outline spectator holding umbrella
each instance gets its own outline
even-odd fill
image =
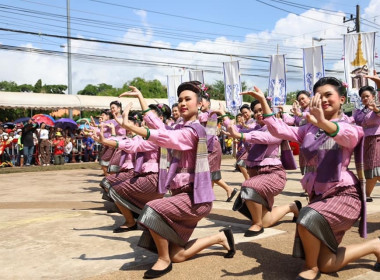
[[[35,123],[33,118],[28,121],[28,122],[24,127],[22,130],[22,135],[21,142],[23,145],[23,151],[24,157],[26,160],[25,166],[30,166],[31,164],[34,150],[34,146],[33,135],[37,128],[37,124]]]

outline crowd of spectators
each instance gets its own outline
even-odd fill
[[[14,124],[10,122],[6,123],[0,122],[0,167],[12,167],[19,166],[19,167],[35,165],[39,166],[62,165],[66,163],[81,162],[98,161],[98,151],[100,151],[100,145],[96,143],[81,129],[65,129],[49,126],[44,123],[37,124],[33,119],[29,119],[27,122]]]

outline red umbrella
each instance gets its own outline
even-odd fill
[[[44,123],[49,126],[54,126],[54,122],[50,116],[42,114],[37,114],[35,115],[31,118],[35,120],[34,121],[40,124],[43,122]]]

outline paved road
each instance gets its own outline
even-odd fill
[[[154,255],[136,246],[141,231],[117,234],[112,233],[112,229],[123,222],[119,214],[107,214],[98,185],[100,171],[89,169],[70,170],[9,174],[0,174],[0,279],[141,279],[145,270],[149,268],[155,259]],[[225,251],[219,245],[204,251],[190,260],[180,264],[174,264],[173,271],[161,279],[294,279],[303,265],[303,261],[291,257],[295,225],[291,223],[292,215],[288,215],[279,223],[260,236],[246,239],[243,234],[250,223],[239,213],[231,211],[232,203],[225,202],[226,194],[220,187],[215,186],[216,200],[211,214],[200,222],[193,235],[194,238],[210,235],[227,226],[233,226],[238,252],[233,259],[226,259],[222,257]],[[380,274],[370,271],[375,261],[374,256],[368,256],[337,273],[329,275],[324,274],[321,279],[380,279]],[[288,181],[284,192],[276,198],[275,205],[280,205],[298,199],[305,205],[307,200],[301,196],[300,177],[299,171],[288,172]],[[380,235],[380,188],[376,187],[374,193],[374,202],[368,204],[369,238],[374,238]],[[223,177],[231,186],[239,187],[242,181],[242,174],[232,171],[233,159],[224,159],[222,163]],[[343,241],[343,245],[362,241],[357,234],[357,225],[347,233]]]

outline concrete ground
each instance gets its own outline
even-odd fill
[[[142,279],[144,273],[154,262],[157,256],[136,246],[141,231],[113,234],[112,229],[124,221],[120,214],[107,214],[104,202],[101,198],[99,183],[101,179],[100,170],[88,169],[69,170],[4,174],[0,174],[0,279]],[[294,279],[303,265],[304,261],[291,257],[295,228],[295,224],[291,223],[292,215],[287,216],[272,228],[265,229],[265,233],[257,237],[247,238],[242,235],[249,225],[249,221],[240,214],[231,210],[233,202],[225,203],[226,193],[219,187],[215,185],[216,200],[211,214],[200,222],[193,234],[192,238],[202,237],[216,233],[220,229],[227,226],[232,227],[237,245],[237,253],[233,259],[223,259],[224,250],[219,245],[206,250],[186,262],[173,265],[173,270],[161,279]],[[375,256],[368,256],[349,265],[337,273],[322,275],[321,279],[380,279],[380,274],[371,270],[375,262]],[[281,205],[298,199],[306,206],[306,198],[301,196],[300,175],[299,171],[289,171],[286,189],[275,200],[275,205]],[[380,235],[380,187],[374,190],[374,202],[368,204],[368,226],[369,238],[375,238]],[[232,186],[239,188],[243,178],[241,174],[233,171],[234,159],[224,159],[222,163],[222,178]],[[358,235],[357,224],[347,233],[342,242],[342,246],[364,241]]]

